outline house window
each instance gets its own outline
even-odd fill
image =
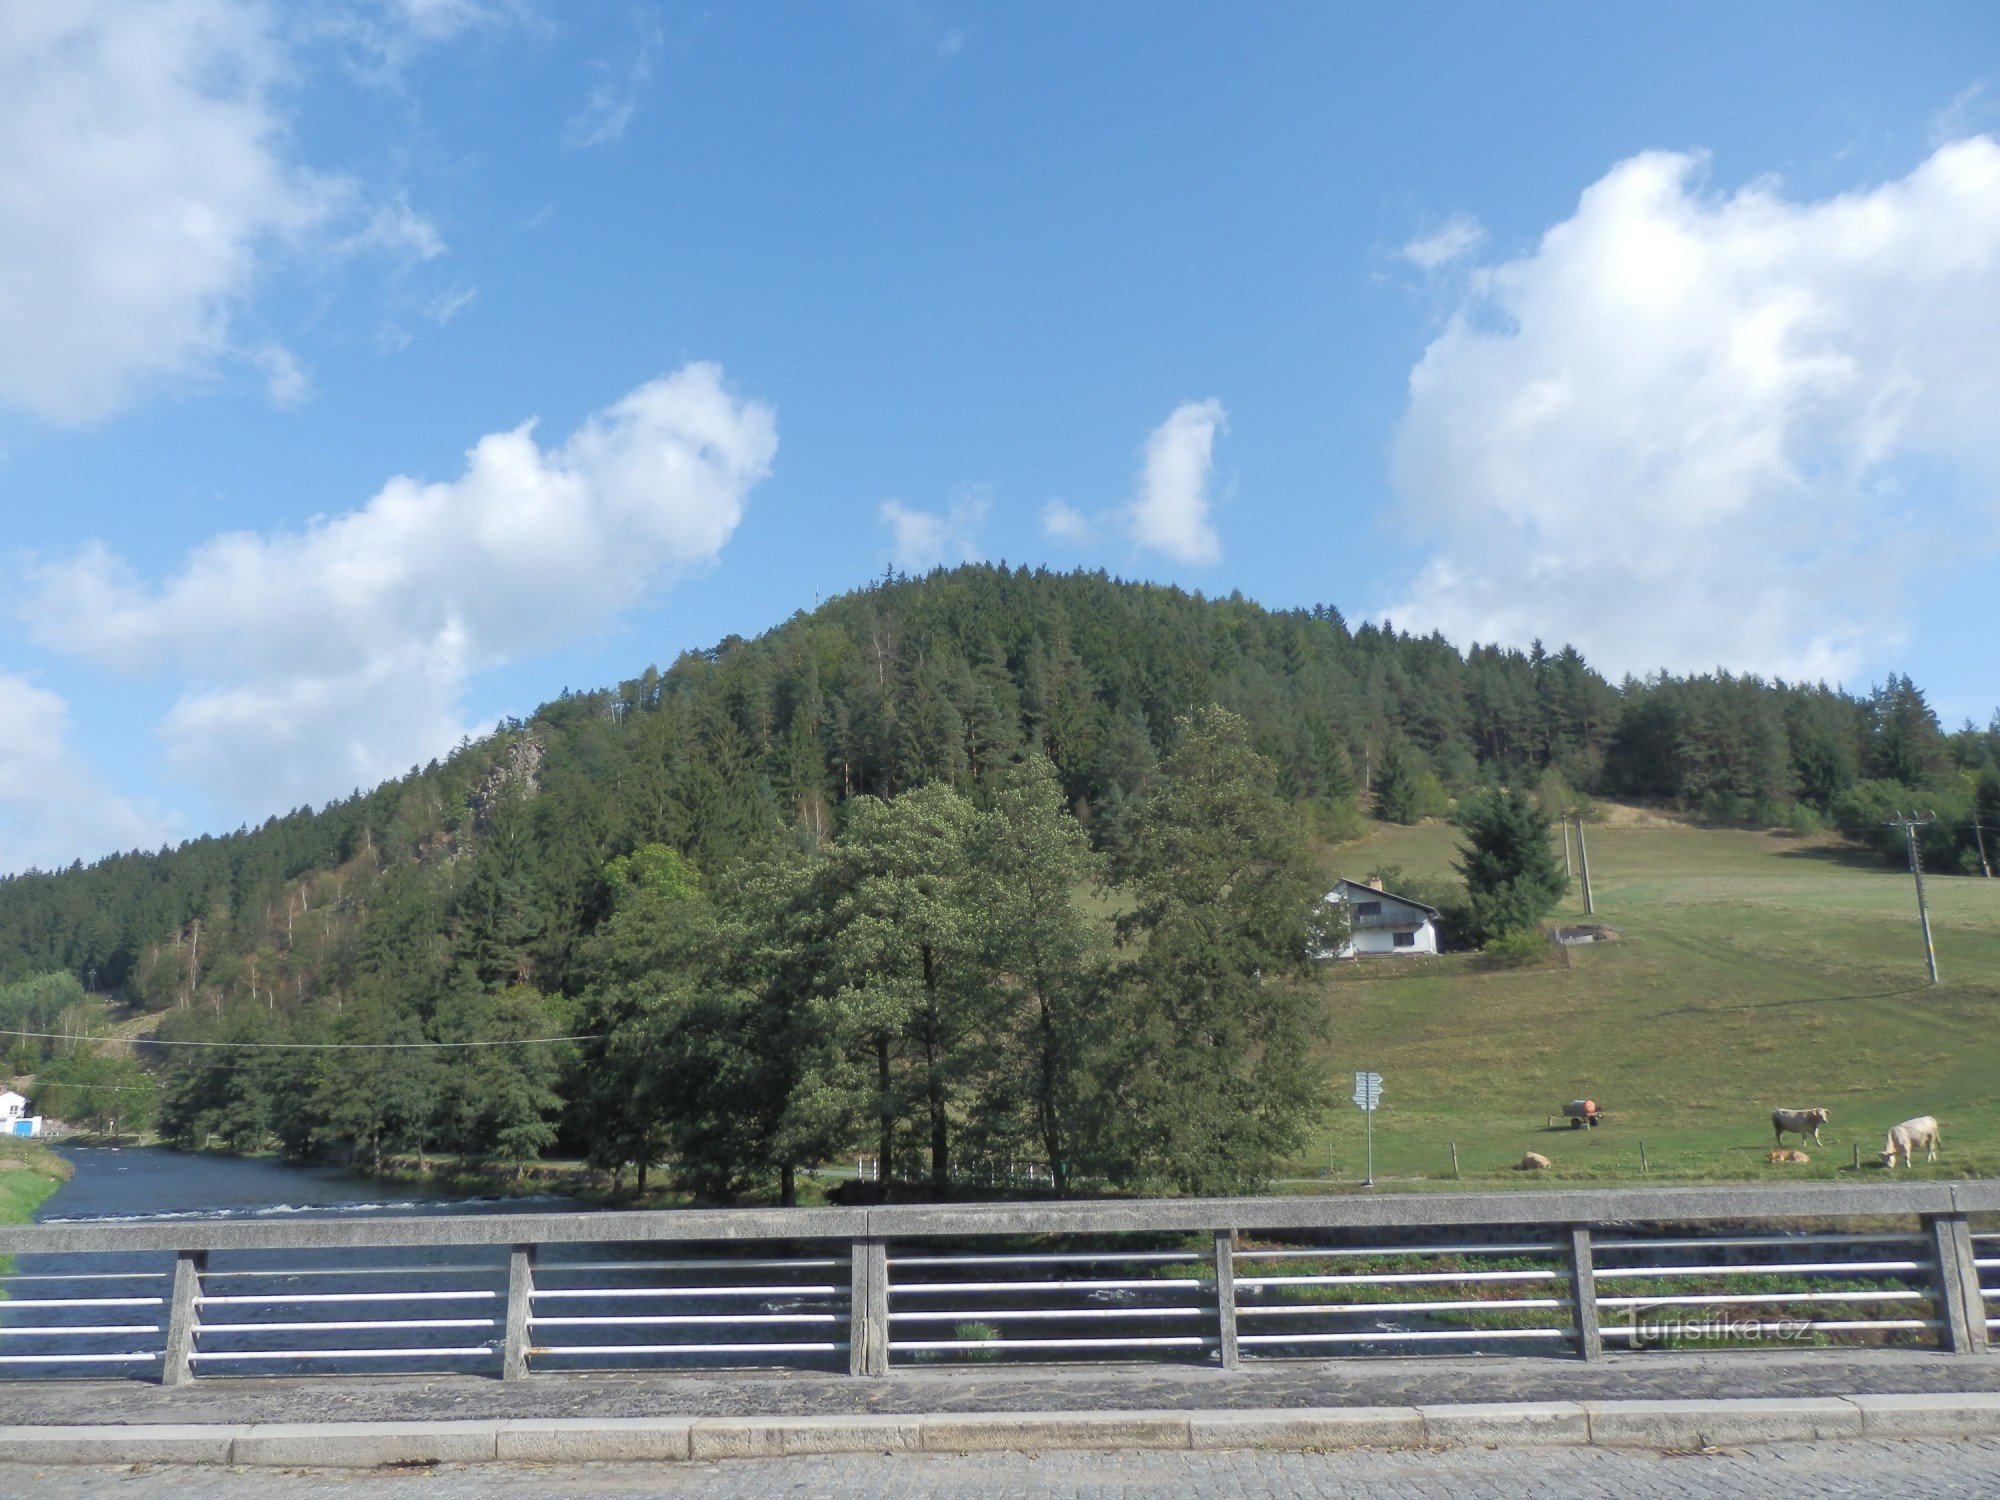
[[[1400,948],[1415,947],[1416,933],[1407,931],[1399,931],[1393,934],[1393,946]]]
[[[1363,901],[1356,904],[1356,915],[1364,917],[1380,916],[1382,912],[1382,903],[1378,901]]]

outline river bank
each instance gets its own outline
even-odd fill
[[[30,1222],[39,1206],[74,1175],[71,1164],[36,1141],[0,1138],[0,1224],[17,1224]]]

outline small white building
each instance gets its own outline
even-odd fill
[[[0,1091],[0,1135],[38,1137],[42,1132],[42,1117],[28,1114],[29,1100],[14,1090]]]
[[[1438,950],[1437,921],[1441,913],[1434,907],[1386,892],[1376,883],[1364,883],[1343,879],[1322,899],[1348,908],[1349,935],[1337,951],[1315,955],[1321,957],[1350,958],[1359,956],[1436,954]]]

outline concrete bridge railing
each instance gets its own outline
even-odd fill
[[[2000,1183],[1907,1181],[1842,1184],[861,1207],[41,1224],[0,1229],[0,1254],[19,1256],[0,1303],[0,1373],[44,1377],[137,1369],[176,1384],[199,1373],[481,1369],[508,1379],[560,1369],[838,1368],[877,1377],[917,1363],[1061,1360],[1196,1360],[1234,1369],[1242,1360],[1422,1350],[1559,1349],[1592,1361],[1617,1348],[1736,1345],[1778,1338],[1823,1343],[1920,1343],[1968,1355],[1987,1352],[1995,1297],[1981,1270],[2000,1270],[2000,1235],[1973,1234],[1971,1215],[2000,1212]]]

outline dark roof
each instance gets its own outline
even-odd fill
[[[1368,897],[1383,897],[1427,913],[1432,919],[1441,918],[1441,911],[1425,903],[1365,884],[1341,877],[1336,883],[1337,888],[1343,886],[1355,892],[1365,892]]]

